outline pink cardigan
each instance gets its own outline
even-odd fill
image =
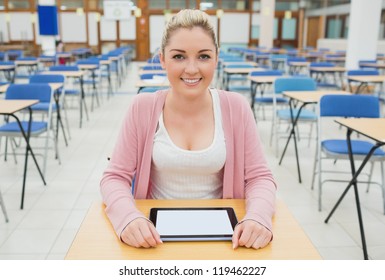
[[[103,175],[100,186],[103,199],[106,206],[106,212],[119,238],[126,225],[136,218],[145,216],[135,207],[135,199],[147,199],[151,187],[150,180],[153,140],[159,118],[164,106],[167,90],[151,93],[143,93],[134,97],[123,124],[108,166]],[[272,219],[275,209],[275,200],[276,184],[264,156],[255,121],[249,105],[244,97],[239,94],[219,90],[221,109],[226,145],[226,161],[224,169],[223,188],[223,199],[237,198],[246,199],[246,214],[242,220],[251,219],[259,222],[271,231],[272,225]],[[131,186],[135,174],[134,192],[133,196]]]

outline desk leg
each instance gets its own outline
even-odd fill
[[[292,124],[292,128],[291,130],[284,149],[279,162],[279,165],[281,165],[289,143],[292,136],[293,136],[295,151],[297,166],[299,181],[299,183],[302,183],[301,176],[299,160],[298,154],[297,141],[295,133],[295,128],[296,126],[301,112],[306,103],[302,104],[298,111],[297,115],[296,116],[294,120],[293,109],[293,99],[290,99],[289,105],[290,107],[291,118]]]
[[[27,174],[28,156],[30,152],[32,154],[31,155],[37,168],[40,175],[43,181],[44,185],[46,185],[46,182],[42,173],[32,149],[29,144],[30,133],[32,120],[32,109],[28,107],[29,113],[29,119],[27,135],[25,132],[20,121],[17,116],[13,115],[13,116],[16,120],[19,126],[21,132],[26,142],[26,151],[25,158],[24,171],[23,178],[22,193],[21,204],[20,208],[23,209],[25,192],[26,178]]]
[[[358,217],[360,230],[361,238],[363,249],[364,259],[368,261],[368,256],[365,236],[363,223],[360,204],[358,189],[357,184],[357,178],[376,149],[383,145],[383,144],[378,143],[372,147],[368,154],[363,161],[357,171],[355,171],[354,159],[353,156],[351,142],[351,138],[352,130],[348,128],[347,137],[349,157],[351,166],[352,178],[348,185],[340,197],[330,213],[325,220],[325,223],[327,223],[349,190],[352,185],[354,186],[354,190]]]
[[[83,105],[86,114],[87,120],[89,119],[88,114],[87,106],[86,105],[85,98],[84,85],[83,78],[81,75],[80,80],[81,91],[80,102],[80,128],[82,127],[83,111]]]

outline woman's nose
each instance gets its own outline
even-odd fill
[[[197,64],[195,60],[189,60],[187,63],[185,70],[186,73],[193,74],[199,71],[198,70]]]

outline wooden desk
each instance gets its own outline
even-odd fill
[[[229,88],[229,84],[230,78],[232,75],[247,75],[254,71],[263,71],[266,69],[256,67],[240,68],[242,67],[238,68],[224,68],[223,71],[223,85],[226,90],[230,89]]]
[[[65,259],[130,259],[135,260],[144,259],[153,260],[157,259],[170,260],[176,259],[181,260],[196,260],[203,259],[207,260],[232,259],[321,259],[320,255],[288,210],[286,206],[282,201],[278,201],[276,214],[273,223],[274,240],[266,247],[259,250],[249,249],[241,247],[235,250],[232,249],[232,243],[227,241],[183,242],[166,242],[155,248],[147,249],[130,247],[119,240],[104,212],[104,207],[101,202],[97,202],[92,205],[79,230],[67,254]],[[150,207],[183,207],[226,206],[233,207],[239,220],[242,218],[245,212],[244,200],[220,200],[137,200],[137,207],[148,217]]]
[[[297,145],[296,129],[295,128],[297,124],[302,110],[306,105],[318,103],[322,96],[329,94],[350,94],[349,92],[343,91],[330,90],[328,91],[284,91],[283,95],[290,98],[289,104],[290,108],[291,116],[292,127],[290,132],[285,146],[278,164],[281,164],[282,162],[291,138],[293,138],[296,158],[297,167],[299,182],[302,183],[300,168],[298,152]],[[296,115],[294,115],[294,109],[297,102],[302,103],[298,110]]]
[[[148,80],[139,80],[136,84],[137,89],[138,87],[138,94],[143,88],[148,87],[169,87],[169,81],[165,76],[165,78],[164,80],[160,79],[158,80],[154,79]]]
[[[7,81],[11,83],[13,83],[14,82],[15,74],[16,65],[14,64],[6,64],[4,65],[0,65],[0,71],[4,72],[4,75]]]
[[[354,191],[360,230],[364,259],[367,261],[368,257],[362,217],[358,190],[356,180],[374,152],[377,149],[384,145],[385,145],[385,118],[340,118],[335,121],[341,125],[347,128],[347,137],[349,156],[352,173],[352,178],[325,221],[327,223],[351,187],[354,186]],[[369,138],[375,142],[375,143],[362,162],[356,171],[354,159],[351,149],[351,137],[352,132],[356,132]]]
[[[282,76],[248,76],[248,78],[251,82],[251,92],[250,90],[251,98],[251,105],[250,103],[254,116],[255,117],[256,117],[255,114],[254,105],[256,94],[257,94],[258,86],[261,88],[261,95],[263,95],[263,87],[266,85],[270,85],[274,83],[277,78],[284,77]]]
[[[76,71],[46,71],[39,73],[41,74],[54,75],[63,75],[68,78],[75,78],[79,79],[81,92],[79,96],[80,102],[79,111],[80,109],[80,120],[79,125],[80,129],[82,127],[83,115],[83,106],[85,111],[87,119],[88,121],[88,112],[85,100],[84,82],[83,78],[84,74],[84,71],[80,70]]]
[[[337,85],[338,85],[337,78],[337,74],[339,75],[340,85],[339,87],[342,88],[343,86],[343,75],[346,71],[346,67],[334,66],[332,67],[310,67],[309,72],[310,70],[310,76],[314,76],[312,75],[315,74],[315,79],[319,81],[321,81],[323,77],[324,78],[326,74],[332,74],[334,77],[334,84]]]
[[[360,90],[364,87],[368,86],[369,83],[380,84],[384,83],[385,81],[385,75],[365,75],[359,76],[361,75],[354,76],[356,75],[351,75],[347,77],[348,82],[351,92],[351,82],[358,82],[359,84],[356,89],[355,93],[360,93]]]
[[[32,149],[29,143],[30,133],[30,126],[32,118],[32,111],[30,107],[35,104],[39,103],[39,100],[12,100],[6,99],[4,100],[0,100],[0,115],[10,116],[15,119],[20,129],[20,131],[26,143],[25,161],[24,165],[23,180],[22,186],[21,209],[23,209],[25,188],[26,184],[27,169],[29,152],[32,157],[45,186],[46,184],[45,180]],[[24,130],[20,120],[16,114],[17,112],[22,110],[28,108],[29,114],[29,123],[27,132]]]

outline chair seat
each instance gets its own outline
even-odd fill
[[[78,95],[80,94],[80,90],[74,89],[65,89],[65,94],[68,95]]]
[[[344,155],[348,155],[348,149],[347,140],[338,139],[334,139],[332,140],[324,140],[321,144],[323,149],[327,151],[332,153]],[[360,155],[367,155],[372,147],[374,146],[373,144],[367,141],[357,140],[352,140],[351,142],[352,144],[352,148],[353,154]],[[376,149],[373,154],[373,155],[378,156],[385,156],[385,152],[381,149]]]
[[[17,122],[10,122],[5,124],[0,127],[0,133],[20,133],[20,128]],[[38,133],[45,131],[47,128],[47,122],[33,121],[31,125],[31,134]],[[28,126],[29,122],[27,121],[21,121],[21,124],[25,132],[29,131],[28,130]]]
[[[49,109],[49,103],[45,103],[41,102],[39,103],[31,106],[32,111],[33,110],[40,111],[48,111]],[[55,111],[56,111],[58,107],[56,103],[53,103],[52,106],[52,110]]]
[[[251,90],[250,86],[229,86],[229,91],[237,92],[238,91],[249,91]]]
[[[316,120],[317,118],[317,114],[310,110],[302,109],[300,114],[299,119],[306,120]],[[290,120],[291,118],[291,114],[290,109],[280,109],[282,110],[278,110],[277,113],[278,118],[283,119]],[[293,113],[294,117],[296,117],[298,113],[298,109],[293,109]]]
[[[325,83],[325,82],[323,83],[317,83],[317,87],[323,87],[334,88],[338,88],[338,85],[330,83]]]
[[[254,102],[261,103],[273,103],[273,97],[258,97],[254,99],[256,101]],[[277,97],[276,100],[277,103],[283,104],[287,104],[288,102],[289,101],[285,98],[281,97]]]

